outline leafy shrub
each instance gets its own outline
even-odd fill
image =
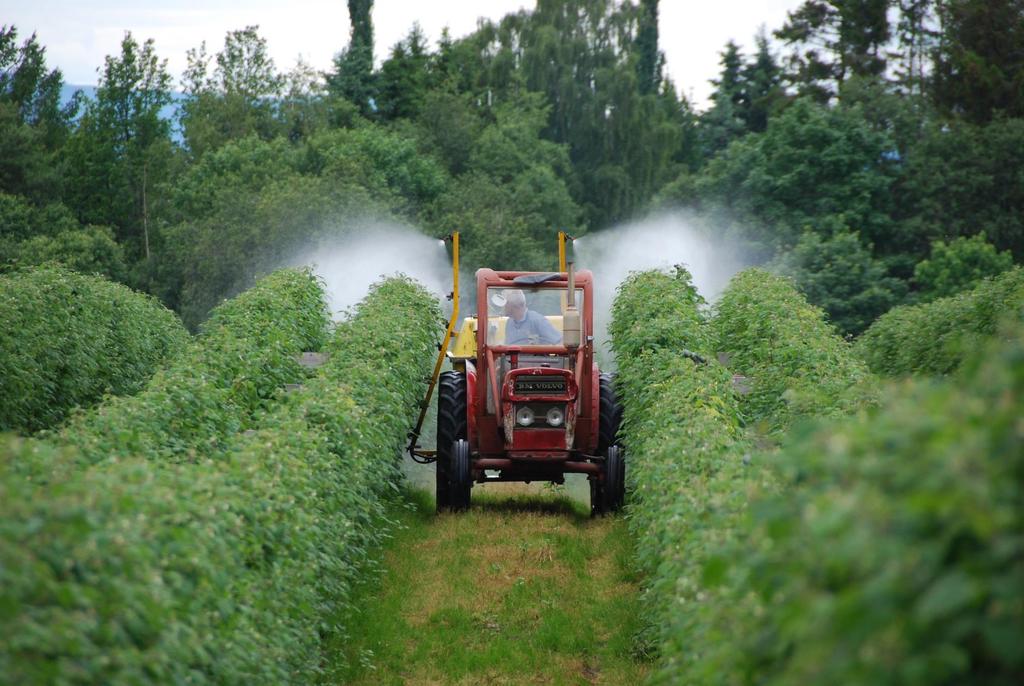
[[[699,664],[672,674],[673,683],[810,684],[1017,684],[1024,667],[1024,562],[1021,485],[1024,481],[1024,439],[1019,418],[1024,414],[1024,330],[1018,326],[1006,339],[984,349],[958,379],[917,381],[890,388],[879,410],[796,433],[774,459],[784,483],[778,494],[754,498],[743,526],[742,545],[728,544],[713,549],[718,600],[703,617],[704,631],[690,635],[689,652],[700,656]],[[714,643],[725,634],[728,650]]]
[[[1024,269],[1017,267],[993,279],[984,281],[972,290],[921,305],[896,307],[881,317],[857,340],[857,351],[874,372],[887,375],[924,374],[947,374],[954,371],[969,354],[997,331],[1001,320],[1006,317],[1021,318],[1024,314]]]
[[[986,236],[983,232],[968,238],[962,236],[950,242],[936,241],[932,243],[930,257],[917,264],[914,270],[914,279],[924,299],[931,300],[938,297],[946,297],[971,288],[983,279],[996,276],[1012,268],[1014,259],[1009,251],[998,252],[994,246],[986,241]]]
[[[674,274],[652,271],[631,273],[618,288],[612,311],[612,323],[609,330],[618,359],[627,363],[644,350],[678,350],[688,348],[694,351],[708,351],[712,344],[705,326],[704,300],[693,285],[689,272],[684,267],[676,267]]]
[[[1001,346],[980,353],[958,381],[916,383],[887,389],[880,408],[801,427],[778,451],[758,455],[743,436],[726,374],[712,363],[700,366],[670,350],[644,351],[642,322],[633,321],[616,300],[612,330],[616,350],[639,350],[637,357],[618,358],[630,481],[629,517],[646,577],[647,640],[660,652],[656,683],[792,684],[871,683],[888,684],[1015,683],[1024,663],[1020,647],[1024,622],[1021,490],[1024,448],[1019,418],[1024,404],[1024,330],[1018,326]],[[778,390],[807,382],[791,377],[793,360],[803,360],[822,386],[816,404],[753,404],[772,426],[784,426],[799,412],[835,414],[861,388],[855,382],[864,373],[848,362],[822,363],[845,350],[817,333],[828,328],[782,279],[748,271],[731,285],[712,328],[736,334],[733,357],[763,371]],[[621,303],[638,301],[637,278],[623,286]],[[680,347],[701,340],[698,332],[678,339]],[[773,313],[779,320],[754,327]],[[797,345],[799,330],[809,344]]]
[[[849,344],[839,337],[825,321],[821,310],[809,304],[789,280],[760,269],[747,269],[734,277],[716,306],[712,327],[718,351],[726,353],[730,369],[749,378],[751,392],[741,397],[741,407],[748,420],[764,423],[773,432],[785,430],[797,416],[836,413],[850,410],[864,399],[869,374],[863,364],[855,357]]]
[[[301,381],[305,374],[296,359],[297,352],[321,349],[326,336],[328,320],[322,287],[309,272],[290,269],[274,272],[237,297],[218,306],[195,342],[170,366],[156,374],[146,389],[132,398],[117,398],[69,422],[55,439],[78,446],[80,458],[93,462],[119,456],[146,455],[153,459],[196,460],[217,451],[238,432],[252,428],[259,412],[266,409],[281,395],[284,384]]]
[[[713,359],[701,365],[688,352],[709,358],[710,333],[700,308],[702,301],[685,270],[679,267],[674,275],[657,272],[634,273],[618,288],[610,330],[619,371],[615,382],[624,406],[624,421],[619,435],[627,451],[628,507],[630,528],[636,538],[638,563],[647,578],[644,594],[646,625],[643,643],[665,655],[674,653],[666,647],[675,639],[667,629],[681,605],[697,602],[701,563],[708,536],[716,537],[723,528],[716,523],[716,517],[729,517],[733,507],[726,504],[742,475],[744,442],[729,373]]]
[[[809,302],[820,307],[828,313],[829,320],[844,335],[855,335],[863,332],[876,318],[905,297],[907,288],[903,281],[887,275],[884,263],[872,256],[870,247],[864,245],[857,233],[839,227],[831,236],[823,238],[819,233],[806,231],[791,251],[784,254],[778,261],[782,271],[791,277]]]
[[[825,324],[820,311],[808,305],[788,281],[756,269],[738,275],[723,297],[715,320],[708,322],[686,272],[680,269],[675,276],[650,272],[631,276],[621,287],[614,304],[611,331],[620,371],[616,381],[625,409],[621,437],[628,451],[629,525],[637,543],[637,558],[645,577],[643,646],[657,651],[661,662],[654,681],[669,683],[709,683],[721,681],[708,664],[728,663],[741,647],[734,633],[745,631],[761,606],[739,590],[728,596],[730,613],[724,622],[720,588],[730,570],[721,548],[740,549],[750,544],[745,519],[749,500],[778,492],[781,480],[771,465],[772,455],[759,456],[742,426],[741,410],[773,427],[782,428],[801,415],[837,411],[859,397],[867,372],[851,355],[848,345]],[[716,341],[731,355],[730,365],[753,376],[755,392],[737,399],[729,372],[713,358]]]
[[[320,647],[325,635],[338,631],[354,577],[365,569],[366,553],[387,534],[381,503],[400,477],[397,458],[437,342],[439,313],[431,295],[404,280],[393,280],[376,287],[328,343],[329,361],[302,389],[286,395],[259,418],[258,430],[226,439],[208,461],[170,462],[145,454],[60,472],[43,486],[28,479],[15,465],[27,461],[77,464],[81,457],[37,443],[9,443],[0,450],[0,630],[13,639],[0,645],[0,669],[13,682],[306,684],[317,680],[323,661]],[[253,318],[251,330],[269,330],[247,305],[236,304],[234,313],[220,317],[225,327]],[[310,278],[286,273],[280,279]]]
[[[0,430],[36,431],[60,423],[73,407],[90,405],[100,400],[104,394],[129,395],[140,390],[160,365],[184,351],[190,337],[175,315],[151,298],[99,277],[77,274],[56,266],[14,272],[0,277],[0,398]]]
[[[38,265],[57,263],[80,273],[104,275],[112,279],[123,279],[127,273],[123,247],[117,243],[112,230],[108,227],[88,225],[83,228],[60,232],[52,236],[36,236],[22,242],[17,246],[15,261],[22,266]]]
[[[75,271],[91,274],[101,274],[115,280],[123,280],[127,273],[123,247],[116,242],[113,232],[109,227],[80,224],[70,209],[61,203],[53,203],[39,207],[24,197],[12,195],[0,191],[0,271],[10,271],[18,268],[58,262]]]

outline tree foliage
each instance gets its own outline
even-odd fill
[[[844,335],[858,335],[880,315],[901,301],[907,290],[905,282],[888,275],[884,263],[874,257],[856,233],[841,229],[824,238],[821,233],[809,231],[804,233],[793,249],[780,260],[781,270],[790,276],[809,302],[825,310],[829,320]]]
[[[64,80],[59,69],[49,70],[46,64],[44,47],[39,44],[34,34],[17,47],[17,27],[4,25],[0,30],[0,102],[13,106],[21,124],[31,127],[37,131],[45,148],[51,151],[56,150],[65,141],[79,102],[77,98],[71,98],[67,104],[61,104],[61,88]]]
[[[113,231],[108,227],[80,224],[64,204],[58,202],[40,206],[34,205],[24,197],[0,192],[0,271],[47,263],[60,263],[83,274],[101,274],[116,280],[125,279],[127,275],[127,265],[123,245],[117,241]]]
[[[285,83],[268,52],[267,41],[258,34],[259,26],[248,26],[242,30],[230,31],[226,34],[223,49],[213,57],[206,54],[205,44],[188,52],[188,63],[183,82],[186,97],[181,107],[181,125],[186,144],[196,159],[208,150],[215,149],[229,141],[253,135],[266,139],[274,138],[280,132],[275,109]],[[211,62],[215,65],[211,73]]]
[[[364,114],[370,114],[373,109],[373,102],[376,94],[373,70],[374,34],[371,14],[372,10],[373,0],[348,0],[348,7],[350,22],[350,40],[348,46],[334,58],[335,71],[328,76],[327,86],[332,93],[354,104]]]
[[[695,193],[704,207],[726,209],[741,223],[748,238],[771,251],[793,247],[807,227],[841,224],[859,232],[866,241],[885,240],[891,229],[890,205],[891,167],[885,153],[893,147],[886,134],[874,131],[859,108],[827,108],[803,98],[795,102],[771,122],[763,135],[734,142],[695,181]]]
[[[1000,114],[1011,117],[1024,117],[1024,54],[1020,51],[1024,42],[1024,3],[1020,0],[943,0],[936,3],[942,24],[945,39],[936,46],[935,73],[933,81],[934,95],[938,106],[975,122],[983,123]]]
[[[58,69],[48,70],[45,59],[45,49],[38,42],[34,34],[18,46],[16,26],[0,26],[0,191],[26,196],[37,202],[48,200],[59,194],[61,187],[61,167],[59,154],[70,133],[73,119],[78,109],[79,97],[72,97],[65,106],[61,104],[62,74]]]
[[[961,237],[949,242],[937,241],[933,243],[929,259],[922,261],[915,267],[914,280],[922,297],[929,300],[952,295],[969,289],[985,278],[992,277],[1010,269],[1013,265],[1012,256],[1007,252],[999,252],[987,241],[984,232],[968,238]]]
[[[896,190],[900,210],[896,213],[907,233],[916,238],[916,245],[922,258],[926,256],[931,242],[982,233],[1000,250],[1010,250],[1018,261],[1024,256],[1024,183],[1019,172],[1024,164],[1024,119],[1001,119],[982,127],[968,123],[936,124],[926,127],[920,139],[908,150],[903,173]]]
[[[886,66],[885,49],[890,37],[889,10],[890,0],[807,0],[788,15],[787,23],[774,35],[795,48],[789,59],[791,79],[800,94],[825,102],[837,94],[847,78],[858,76],[875,76],[884,72]]]
[[[168,176],[171,154],[170,123],[160,112],[170,101],[170,77],[166,69],[166,60],[159,60],[152,39],[141,45],[127,32],[121,43],[121,55],[107,58],[96,93],[96,99],[88,102],[83,119],[69,145],[68,201],[84,223],[112,226],[118,238],[126,244],[132,256],[149,258],[151,254],[151,208],[155,202],[154,189]]]

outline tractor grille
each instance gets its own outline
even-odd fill
[[[516,379],[515,384],[515,395],[563,395],[567,392],[566,377],[562,376],[521,376]]]

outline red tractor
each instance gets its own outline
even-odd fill
[[[592,275],[588,270],[574,272],[573,265],[565,262],[565,234],[559,233],[560,272],[516,272],[481,269],[476,272],[477,316],[466,318],[448,350],[458,313],[458,234],[452,234],[455,273],[454,310],[417,427],[411,432],[410,453],[421,462],[436,461],[437,511],[468,509],[472,485],[500,481],[564,483],[566,473],[585,473],[590,483],[592,513],[601,514],[619,510],[624,500],[625,453],[615,440],[622,412],[616,398],[611,375],[600,373],[594,356]],[[421,450],[415,446],[435,381],[438,388],[437,450]],[[451,361],[453,370],[439,373],[445,356]]]

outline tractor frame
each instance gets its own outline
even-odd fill
[[[566,473],[586,474],[590,484],[592,513],[601,515],[620,509],[624,494],[625,454],[616,439],[621,413],[611,375],[601,374],[594,353],[594,277],[588,270],[577,271],[565,258],[566,233],[559,232],[559,272],[498,271],[486,268],[476,271],[476,316],[466,317],[456,335],[454,326],[458,316],[458,234],[452,234],[454,271],[453,311],[417,425],[410,434],[409,453],[419,462],[436,462],[436,491],[438,512],[467,510],[473,485],[494,482],[541,482],[564,483]],[[522,341],[506,345],[505,332],[512,322],[496,303],[515,290],[524,295],[518,297],[547,303],[546,318],[562,337],[558,342]],[[416,445],[434,386],[438,387],[438,426],[436,451],[422,450]],[[440,372],[446,358],[452,371]]]

